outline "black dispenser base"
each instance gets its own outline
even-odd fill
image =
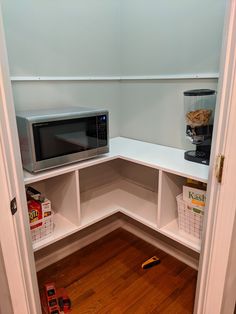
[[[209,158],[210,154],[203,151],[193,150],[191,151],[186,151],[184,155],[184,157],[186,160],[202,164],[207,165],[209,165]]]

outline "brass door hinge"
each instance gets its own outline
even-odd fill
[[[223,170],[225,157],[222,155],[218,155],[216,161],[216,165],[215,170],[216,176],[218,183],[221,183],[222,182]]]

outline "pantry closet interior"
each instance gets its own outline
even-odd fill
[[[201,245],[201,239],[195,235],[179,230],[177,196],[182,193],[186,180],[194,180],[205,186],[208,179],[208,166],[184,161],[184,151],[193,147],[185,137],[184,90],[207,89],[217,90],[226,1],[220,0],[169,2],[161,0],[103,0],[42,2],[2,0],[2,10],[15,110],[23,110],[76,107],[100,108],[109,110],[110,152],[104,156],[34,174],[24,171],[24,187],[34,187],[49,199],[54,212],[53,230],[50,235],[32,244],[40,290],[49,277],[60,285],[67,286],[75,306],[74,313],[88,312],[91,305],[95,314],[119,309],[120,313],[125,310],[135,311],[141,305],[130,297],[126,306],[122,308],[114,295],[120,292],[124,299],[139,285],[138,277],[151,282],[145,289],[151,293],[142,295],[150,312],[158,309],[164,313],[167,308],[173,311],[186,306],[186,314],[193,310],[194,295]],[[146,259],[157,253],[163,259],[163,267],[158,275],[158,266],[150,270],[156,279],[167,274],[166,280],[178,287],[180,292],[164,290],[167,295],[176,294],[176,304],[172,305],[159,298],[160,308],[151,292],[153,281],[138,268],[142,259]],[[112,276],[105,276],[107,281],[93,287],[88,284],[81,288],[80,281],[86,280],[91,283],[103,276],[109,266],[110,259]],[[120,271],[121,281],[106,291],[106,286],[118,275],[114,270]],[[98,289],[103,289],[112,302],[108,304],[103,300],[106,296],[98,294]],[[83,253],[92,264],[93,256],[100,260],[95,262],[94,267],[87,265]],[[185,290],[185,276],[195,283]],[[91,279],[90,275],[99,267],[97,279]],[[190,295],[185,299],[181,299],[186,291]],[[127,255],[119,255],[125,247]],[[68,282],[61,280],[68,275]],[[67,267],[71,261],[72,269]],[[116,254],[120,263],[115,261]],[[81,269],[75,262],[81,263]],[[73,278],[73,267],[76,274]]]

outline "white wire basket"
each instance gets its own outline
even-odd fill
[[[31,231],[32,242],[35,243],[51,235],[53,231],[54,227],[53,218],[53,213],[52,211],[51,215],[40,220],[38,220],[32,223],[30,223]]]
[[[187,203],[187,202],[183,200],[183,194],[181,194],[176,197],[177,201],[178,209],[178,223],[179,229],[197,238],[201,239],[202,235],[202,231],[204,214],[204,209],[202,208],[193,206],[191,203]]]

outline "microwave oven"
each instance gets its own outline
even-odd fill
[[[30,172],[36,172],[86,159],[95,156],[109,152],[109,147],[108,120],[109,116],[107,110],[93,109],[78,107],[75,108],[23,111],[17,113],[16,117],[23,167]]]

